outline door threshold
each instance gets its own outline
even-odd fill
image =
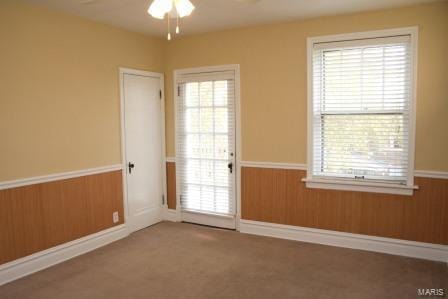
[[[202,215],[209,216],[225,218],[229,219],[233,219],[236,217],[233,215],[228,215],[216,213],[210,212],[205,212],[196,210],[192,210],[184,209],[180,211],[182,212],[180,213],[186,213]]]
[[[208,226],[224,228],[229,229],[236,229],[236,217],[232,216],[203,213],[193,212],[183,210],[181,213],[181,221],[184,222],[195,223]]]
[[[230,231],[236,231],[236,228],[232,228],[220,227],[215,226],[206,224],[202,224],[191,222],[185,221],[180,222],[183,223],[198,226],[210,228],[215,229]]]

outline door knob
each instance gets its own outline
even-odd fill
[[[231,161],[228,165],[228,167],[230,171],[231,174],[233,171],[233,164]]]
[[[132,163],[130,161],[128,164],[128,168],[130,174],[132,171],[132,169],[136,166]]]

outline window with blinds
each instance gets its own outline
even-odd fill
[[[412,107],[413,57],[410,34],[375,38],[314,43],[312,49],[312,162],[312,174],[313,178],[352,180],[367,182],[380,182],[407,185],[409,177],[412,135]]]
[[[177,117],[176,121],[177,125],[177,143],[176,166],[181,205],[184,210],[226,215],[234,215],[235,206],[234,193],[234,172],[229,169],[234,163],[235,132],[234,119],[234,72],[217,72],[213,73],[181,76],[178,80]]]

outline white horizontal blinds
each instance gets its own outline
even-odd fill
[[[317,176],[380,180],[406,182],[408,169],[408,155],[411,84],[411,49],[409,36],[394,37],[358,40],[330,43],[315,44],[313,51],[313,175]]]
[[[231,174],[228,167],[229,162],[233,159],[235,132],[234,123],[234,77],[233,73],[220,72],[181,77],[178,82],[179,90],[179,95],[177,103],[177,140],[178,144],[177,151],[177,170],[179,181],[182,209],[189,210],[229,215],[234,215],[234,195],[233,173]]]

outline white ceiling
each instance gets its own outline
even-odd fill
[[[310,18],[319,16],[340,14],[411,5],[413,4],[434,2],[434,0],[261,0],[257,1],[251,0],[190,0],[197,7],[190,16],[182,19],[181,28],[183,34],[192,34],[273,22]],[[92,20],[151,35],[162,36],[166,34],[167,28],[166,20],[158,20],[149,16],[146,11],[152,0],[23,0],[27,2],[44,5]]]

